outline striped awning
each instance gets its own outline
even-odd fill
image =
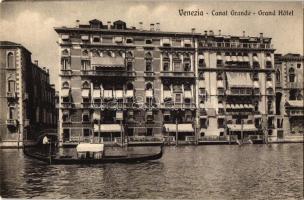
[[[122,42],[123,40],[123,38],[119,36],[115,37],[114,41],[115,39],[115,42]]]
[[[100,132],[121,132],[122,130],[122,128],[120,124],[101,124],[100,126],[97,124],[95,124],[94,127],[94,132],[99,132],[100,129]]]
[[[65,34],[60,37],[64,40],[69,39],[69,35],[65,35]]]
[[[288,100],[286,103],[286,107],[304,107],[304,103],[303,100]]]
[[[254,81],[254,88],[259,88],[259,82],[258,81]]]
[[[113,57],[107,56],[105,57],[92,57],[91,61],[92,65],[100,67],[118,67],[120,68],[125,66],[124,63],[124,58],[119,56],[120,57]]]
[[[94,111],[93,114],[93,120],[100,120],[101,115],[100,112],[101,111]]]
[[[170,39],[166,38],[165,38],[162,40],[163,44],[170,44]]]
[[[271,57],[267,56],[266,58],[266,62],[267,61],[271,62]]]
[[[205,88],[206,86],[205,81],[201,80],[199,82],[199,88]]]
[[[272,82],[271,81],[267,81],[266,86],[268,88],[273,88]]]
[[[192,94],[191,91],[187,90],[185,91],[184,92],[184,97],[189,99],[192,98]]]
[[[123,97],[123,90],[115,90],[115,98],[120,99],[124,98]]]
[[[134,95],[134,91],[132,90],[127,90],[126,93],[126,97],[128,98],[132,98]]]
[[[172,94],[170,90],[164,90],[164,94],[163,92],[164,96],[164,99],[171,99],[172,98]]]
[[[222,81],[217,81],[217,87],[220,88],[224,88],[224,82]]]
[[[235,56],[231,56],[231,60],[234,62],[237,62],[237,57]]]
[[[152,98],[153,96],[153,90],[146,90],[145,95],[147,97],[148,97]]]
[[[168,132],[194,132],[194,130],[192,124],[177,124],[179,125],[173,124],[164,124],[165,131]]]
[[[239,62],[243,62],[243,57],[241,56],[237,56],[238,63]]]
[[[198,60],[204,59],[204,55],[200,54],[202,55],[198,55]]]
[[[221,55],[217,55],[217,60],[222,60],[222,56]]]
[[[258,57],[257,56],[253,56],[253,61],[258,62]]]
[[[257,129],[254,124],[242,124],[244,125],[240,124],[228,124],[227,126],[230,130],[231,131],[243,131],[241,130],[246,131],[257,131]]]
[[[83,40],[89,40],[89,36],[87,35],[82,35],[81,38]]]
[[[111,90],[104,90],[103,95],[104,98],[113,98],[113,91]]]
[[[82,92],[82,97],[88,98],[89,96],[90,90],[88,89],[83,89]]]
[[[226,62],[230,62],[231,61],[231,57],[229,56],[225,56],[225,60]]]
[[[244,62],[249,62],[249,57],[248,56],[244,56],[243,59]]]
[[[189,39],[185,39],[184,42],[184,44],[191,44],[191,41]]]
[[[64,97],[68,97],[70,93],[70,89],[62,89],[61,92],[61,96]]]
[[[101,94],[99,89],[97,90],[93,90],[93,98],[101,98]]]
[[[248,87],[252,88],[253,83],[250,77],[250,74],[245,72],[227,72],[226,75],[227,73],[228,84],[230,88],[233,87]]]

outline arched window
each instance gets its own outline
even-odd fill
[[[279,82],[280,82],[280,70],[277,69],[276,72],[276,81]]]
[[[69,54],[68,50],[66,49],[65,48],[62,52],[63,57],[64,56],[68,56]]]
[[[294,82],[295,80],[295,72],[293,68],[290,68],[289,71],[289,82]]]
[[[171,90],[170,85],[168,84],[164,84],[163,86],[163,90],[167,90],[165,91]]]
[[[127,90],[133,90],[133,88],[134,88],[132,83],[128,83],[127,86]]]
[[[7,67],[10,68],[15,68],[14,57],[14,55],[11,51],[9,54],[8,52],[7,59]]]
[[[83,56],[88,56],[88,51],[86,50],[85,49],[82,53]]]
[[[145,55],[145,59],[152,59],[152,55],[151,52],[147,52]]]
[[[129,61],[127,63],[127,71],[133,71],[133,62]]]
[[[93,50],[92,52],[92,56],[95,57],[100,57],[100,53],[96,50]]]
[[[189,84],[185,84],[184,86],[184,90],[187,91],[189,91],[190,90],[191,92],[191,85]]]
[[[13,80],[8,80],[8,92],[15,92],[15,81]]]
[[[62,88],[69,88],[70,87],[68,82],[67,81],[62,84]]]
[[[130,59],[130,58],[134,57],[133,56],[132,52],[128,51],[126,55],[126,57]]]
[[[151,82],[147,82],[149,83],[146,83],[146,85],[145,89],[148,90],[153,90],[153,86]]]
[[[82,85],[83,88],[90,88],[90,85],[88,81],[84,81]]]

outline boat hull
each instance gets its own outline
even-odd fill
[[[74,158],[60,158],[52,156],[50,159],[50,157],[35,153],[32,153],[26,150],[24,150],[24,154],[32,158],[34,158],[43,162],[50,164],[58,165],[59,164],[65,165],[78,164],[94,164],[115,163],[132,163],[143,162],[151,160],[156,160],[161,158],[163,154],[163,146],[161,146],[161,150],[159,153],[146,155],[146,154],[135,155],[125,156],[104,156],[103,158],[99,159],[88,158],[84,159]]]

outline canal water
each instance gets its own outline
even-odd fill
[[[216,146],[190,146],[166,147],[162,160],[136,164],[110,164],[86,166],[82,165],[64,166],[49,166],[28,158],[23,155],[22,151],[14,150],[0,150],[0,183],[1,191],[0,196],[14,198],[135,198],[153,198],[230,199],[303,199],[303,144],[270,144],[272,145]]]

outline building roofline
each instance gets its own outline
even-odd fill
[[[22,44],[9,41],[0,41],[0,48],[2,47],[9,48],[14,47],[18,47],[23,49],[29,53],[30,54],[32,54],[27,48],[22,45]]]

